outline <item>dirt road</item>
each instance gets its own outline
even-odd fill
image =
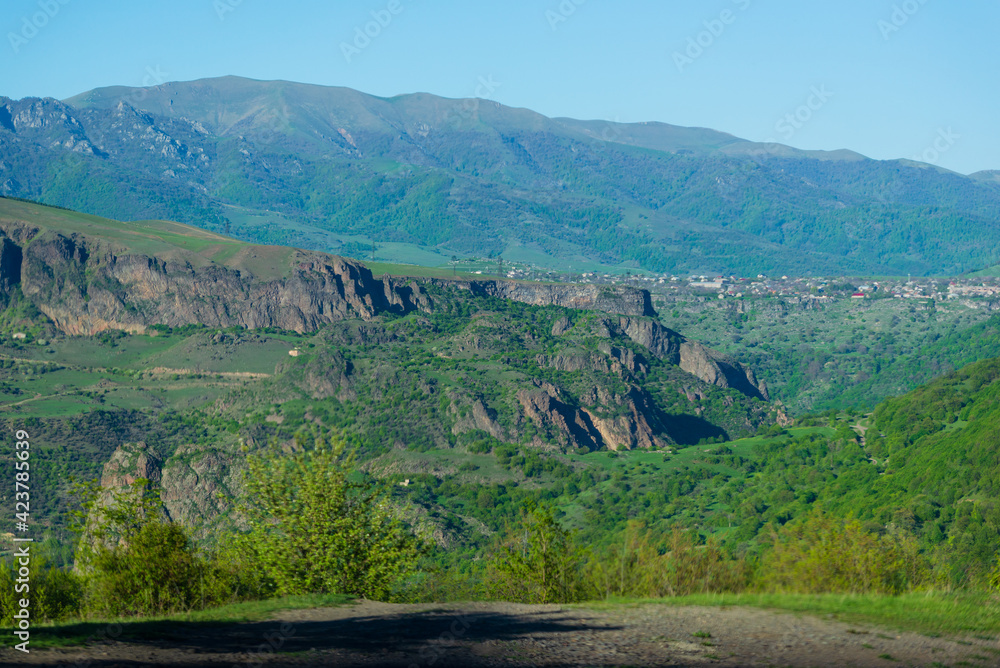
[[[212,627],[192,625],[168,640],[113,642],[69,650],[34,651],[28,656],[4,649],[0,666],[65,665],[95,668],[151,666],[209,667],[236,666],[378,666],[420,668],[499,666],[540,667],[598,666],[976,666],[1000,666],[1000,641],[971,638],[947,639],[846,624],[808,616],[743,608],[676,607],[653,604],[604,610],[494,603],[399,605],[362,601],[345,607],[282,612],[272,621]]]

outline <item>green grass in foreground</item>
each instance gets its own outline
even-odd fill
[[[745,606],[794,612],[830,617],[844,623],[861,623],[914,632],[934,637],[941,635],[959,636],[964,635],[1000,637],[1000,596],[983,593],[968,592],[954,593],[923,592],[895,596],[832,594],[813,595],[793,594],[709,594],[650,600],[630,599],[611,599],[607,601],[579,604],[584,607],[597,608],[659,604],[678,606]]]
[[[315,594],[239,603],[198,611],[155,617],[70,621],[34,626],[31,641],[31,649],[77,646],[104,640],[117,623],[121,628],[121,633],[116,636],[115,640],[165,640],[185,638],[195,629],[238,623],[262,621],[283,610],[335,607],[351,603],[354,598],[344,595],[323,595]]]

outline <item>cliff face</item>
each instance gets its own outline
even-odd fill
[[[77,235],[40,230],[8,221],[0,221],[0,294],[8,294],[15,285],[67,335],[91,335],[111,328],[139,332],[154,324],[177,326],[199,323],[212,327],[277,327],[301,332],[310,331],[330,322],[356,316],[368,320],[380,314],[433,310],[432,301],[418,280],[387,276],[377,280],[364,265],[341,257],[296,251],[289,274],[280,279],[260,280],[253,275],[213,263],[167,260],[117,249],[110,244]],[[639,316],[655,314],[647,291],[630,288],[607,289],[594,286],[550,285],[496,281],[431,281],[442,286],[538,305],[554,305]]]
[[[231,501],[241,489],[242,459],[226,451],[207,449],[191,445],[183,445],[165,462],[160,459],[153,449],[144,442],[124,443],[117,448],[103,468],[100,484],[106,492],[101,502],[105,504],[110,497],[107,492],[124,489],[140,478],[148,480],[159,488],[163,510],[169,518],[191,527],[200,527],[195,535],[202,537],[210,533],[212,527],[224,519],[220,515],[231,508]]]
[[[599,322],[596,334],[608,338],[622,333],[636,343],[646,348],[657,357],[677,366],[706,382],[720,387],[735,389],[750,397],[765,400],[770,400],[765,382],[757,380],[754,371],[729,357],[695,342],[651,319],[622,317],[615,319],[605,319]]]
[[[632,386],[625,396],[617,398],[619,405],[625,409],[625,415],[604,416],[592,408],[574,406],[563,397],[560,389],[549,383],[540,381],[536,383],[537,389],[521,389],[516,397],[525,416],[539,427],[559,434],[565,443],[577,448],[582,447],[592,450],[606,447],[612,450],[643,448],[662,448],[672,443],[666,436],[666,431],[659,414],[648,395],[638,387]]]
[[[431,300],[417,283],[403,279],[376,279],[362,264],[334,256],[299,253],[287,277],[262,281],[251,275],[215,264],[195,268],[190,262],[167,261],[139,254],[126,253],[76,235],[64,235],[48,231],[32,235],[7,222],[0,227],[0,290],[8,291],[19,283],[22,293],[68,335],[89,335],[113,328],[139,332],[154,324],[174,326],[197,323],[213,327],[276,327],[303,332],[313,330],[326,323],[350,317],[369,319],[381,313],[432,309]],[[30,243],[20,244],[14,239],[29,236]]]
[[[489,280],[478,280],[470,281],[434,279],[435,284],[467,290],[474,294],[494,297],[536,305],[553,305],[576,309],[593,310],[613,314],[637,316],[656,316],[648,291],[625,286],[608,287],[589,284],[583,285],[577,284],[573,285]]]

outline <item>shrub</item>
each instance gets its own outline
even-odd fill
[[[764,559],[760,584],[764,590],[800,593],[820,593],[899,594],[926,583],[930,577],[929,566],[920,554],[915,539],[904,533],[879,535],[865,531],[858,521],[843,522],[816,513],[799,523],[788,525],[773,537],[773,547]]]
[[[149,480],[137,479],[128,489],[108,492],[95,485],[84,486],[84,509],[78,515],[77,529],[81,534],[77,554],[76,568],[82,587],[82,608],[87,614],[100,616],[151,615],[196,609],[256,597],[268,593],[257,584],[251,571],[242,560],[200,553],[184,527],[163,517],[158,493],[149,486]]]
[[[185,531],[177,524],[157,521],[143,525],[129,542],[95,549],[87,562],[87,610],[95,614],[108,616],[149,615],[205,607],[206,602],[201,595],[201,584],[207,576],[207,564],[199,558]]]
[[[599,596],[652,597],[678,596],[696,593],[739,591],[745,588],[747,580],[747,568],[742,560],[734,559],[713,541],[702,546],[695,533],[674,528],[666,537],[666,546],[659,546],[656,541],[661,536],[646,529],[643,523],[632,521],[619,539],[588,563],[587,578]]]
[[[353,458],[347,451],[343,440],[333,437],[329,443],[319,437],[308,451],[299,440],[299,450],[288,456],[276,450],[249,461],[243,507],[253,528],[240,542],[280,594],[329,593],[352,594],[378,600],[389,598],[408,575],[415,571],[424,546],[396,516],[382,492],[371,484],[351,481]]]
[[[16,592],[19,565],[16,559],[0,561],[0,626],[13,626],[13,617],[20,609],[19,601],[24,598],[30,600],[30,612],[32,621],[56,621],[76,616],[81,612],[82,591],[82,580],[75,574],[51,565],[41,556],[32,555],[29,567],[29,590],[22,592]]]
[[[585,555],[584,551],[574,544],[572,534],[559,525],[550,509],[535,508],[526,510],[519,524],[509,530],[496,547],[488,563],[485,584],[487,594],[491,599],[530,603],[564,603],[585,599],[587,592],[582,571]]]

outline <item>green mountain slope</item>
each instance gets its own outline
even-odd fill
[[[996,264],[1000,186],[990,179],[966,177],[908,161],[878,162],[847,152],[803,152],[772,144],[753,144],[719,132],[654,123],[624,124],[556,119],[482,100],[450,100],[425,94],[380,98],[347,89],[225,77],[139,89],[113,87],[87,92],[65,101],[0,99],[0,192],[123,219],[169,218],[263,243],[283,243],[330,251],[378,243],[392,245],[393,253],[444,265],[451,255],[502,255],[550,267],[638,266],[657,271],[895,274],[961,273]]]
[[[940,300],[931,307],[908,299],[876,298],[863,300],[839,299],[823,303],[796,297],[747,297],[737,300],[700,300],[689,295],[664,294],[654,291],[653,297],[665,325],[751,364],[772,389],[772,397],[785,403],[794,414],[852,407],[870,411],[878,402],[909,391],[941,375],[976,361],[1000,356],[996,316],[990,316],[996,306],[988,300],[972,303],[957,299]]]
[[[752,371],[656,323],[646,293],[636,289],[480,280],[376,277],[365,266],[336,257],[277,246],[257,246],[170,221],[122,222],[0,197],[0,403],[6,420],[29,426],[43,438],[39,454],[62,462],[39,485],[46,520],[59,529],[72,476],[93,476],[108,460],[134,462],[140,454],[154,464],[172,515],[200,527],[202,535],[226,520],[230,502],[217,499],[217,491],[236,488],[246,453],[314,427],[341,429],[359,448],[364,460],[422,455],[411,463],[426,472],[436,459],[499,451],[519,452],[543,473],[553,472],[540,453],[573,454],[601,450],[665,450],[749,434],[779,417]],[[509,466],[495,469],[498,478],[508,475]]]

